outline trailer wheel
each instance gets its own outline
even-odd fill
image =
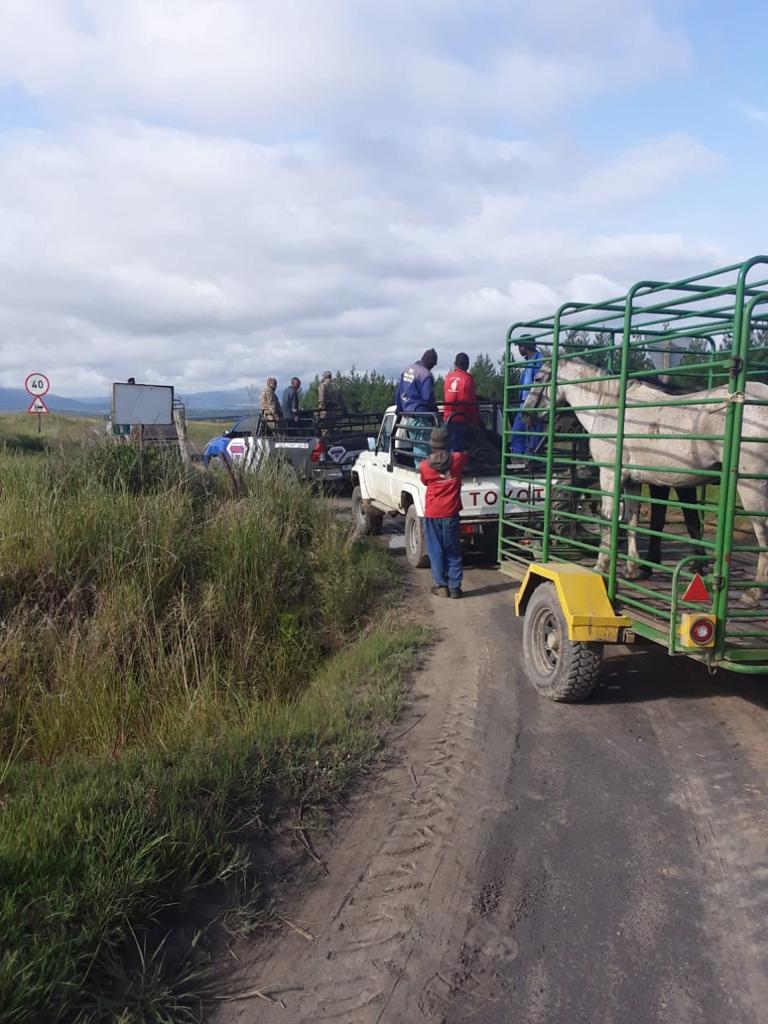
[[[523,651],[526,673],[539,694],[557,702],[571,702],[587,699],[596,688],[602,656],[603,643],[591,643],[568,640],[567,627],[553,583],[542,583],[534,591],[528,603],[523,620]]]
[[[377,535],[381,534],[383,526],[383,515],[371,513],[364,508],[361,491],[359,486],[355,486],[352,493],[352,514],[354,523],[358,532],[363,535]]]
[[[406,557],[409,564],[415,568],[425,568],[429,566],[429,558],[426,551],[426,545],[423,518],[418,515],[414,506],[410,505],[407,510],[405,522],[405,535]]]

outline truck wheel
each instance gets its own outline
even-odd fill
[[[572,641],[568,639],[566,623],[553,583],[542,583],[536,589],[528,602],[523,621],[523,653],[525,669],[530,680],[540,694],[555,702],[571,702],[587,699],[596,688],[602,656],[602,643]]]
[[[425,568],[429,566],[429,558],[426,552],[426,547],[423,517],[418,515],[414,506],[410,505],[406,513],[405,526],[405,537],[406,557],[409,564],[415,568]]]
[[[358,532],[363,535],[377,535],[381,534],[383,525],[383,515],[369,512],[365,510],[360,487],[356,486],[353,490],[352,495],[352,511],[353,521]]]

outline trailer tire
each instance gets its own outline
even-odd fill
[[[409,564],[415,568],[427,568],[430,564],[426,549],[426,544],[423,517],[418,515],[414,505],[409,505],[405,520],[405,537],[406,557]]]
[[[573,702],[587,699],[596,688],[603,649],[603,643],[572,641],[568,639],[566,623],[553,583],[542,583],[535,590],[529,600],[523,620],[523,652],[526,674],[539,694],[555,702]]]
[[[354,523],[357,530],[361,535],[378,535],[382,533],[383,525],[383,515],[371,513],[364,508],[361,490],[359,486],[355,486],[352,493],[352,514]]]

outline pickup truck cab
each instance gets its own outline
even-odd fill
[[[275,428],[264,419],[258,410],[240,418],[218,438],[210,440],[204,456],[224,456],[232,466],[255,471],[262,465],[278,463],[288,468],[300,478],[341,490],[350,483],[352,467],[360,452],[373,447],[381,418],[381,413],[353,413],[340,415],[332,420],[323,420],[317,412],[301,412],[298,422],[284,422]]]
[[[362,533],[377,534],[381,532],[384,514],[404,516],[406,556],[412,567],[425,567],[429,565],[424,534],[426,488],[419,476],[418,465],[430,453],[429,438],[432,428],[442,423],[441,412],[401,415],[392,407],[385,412],[373,449],[360,453],[352,469],[352,512],[357,529]],[[474,432],[469,443],[470,463],[463,476],[462,487],[461,533],[464,547],[495,555],[497,547],[500,494],[500,476],[502,441],[500,433],[501,411],[496,403],[480,403],[482,428]],[[541,506],[544,490],[529,478],[507,479],[505,505],[506,515],[531,515],[534,506]]]

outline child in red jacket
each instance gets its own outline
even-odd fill
[[[426,486],[425,528],[427,551],[429,556],[434,585],[431,589],[436,596],[460,598],[462,594],[463,567],[460,540],[460,521],[462,472],[470,460],[467,452],[452,452],[448,450],[448,431],[444,428],[434,428],[431,433],[431,454],[419,466],[421,480]]]

